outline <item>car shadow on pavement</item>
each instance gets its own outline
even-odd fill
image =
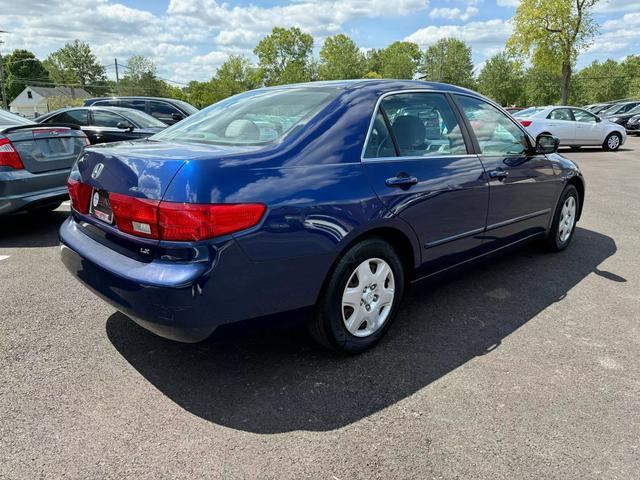
[[[55,246],[59,244],[58,235],[58,231],[60,226],[69,215],[69,210],[57,210],[52,212],[32,213],[24,213],[0,217],[0,248],[22,248]]]
[[[376,348],[358,356],[348,357],[326,352],[311,342],[300,328],[284,322],[249,322],[228,327],[206,342],[193,345],[171,342],[149,333],[118,312],[106,322],[107,335],[118,352],[146,379],[170,399],[194,415],[226,427],[263,434],[298,430],[327,431],[346,426],[406,398],[474,358],[499,348],[502,340],[552,304],[559,301],[589,274],[594,273],[617,282],[626,280],[598,266],[617,251],[613,238],[579,227],[570,248],[558,254],[546,254],[535,244],[513,252],[504,259],[495,259],[437,282],[431,281],[411,289],[392,329]]]

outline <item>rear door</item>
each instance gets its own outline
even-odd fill
[[[555,200],[563,183],[549,160],[544,154],[538,154],[533,150],[529,135],[510,117],[488,102],[472,96],[457,94],[453,96],[458,103],[472,133],[472,140],[489,177],[489,206],[485,238],[492,249],[546,230]]]
[[[400,216],[414,229],[422,245],[422,262],[424,270],[435,271],[471,258],[481,246],[488,205],[488,182],[480,160],[467,150],[466,131],[448,96],[442,93],[416,91],[388,94],[380,101],[368,138],[363,157],[362,163],[374,190],[391,214]]]
[[[548,115],[545,124],[546,129],[553,135],[557,137],[562,145],[570,145],[576,143],[576,127],[573,116],[569,108],[555,108]]]

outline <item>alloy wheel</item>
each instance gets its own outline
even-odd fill
[[[561,243],[565,243],[569,238],[575,225],[576,217],[576,200],[574,196],[570,195],[566,199],[562,207],[558,228],[558,238]]]

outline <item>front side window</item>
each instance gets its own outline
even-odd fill
[[[566,108],[562,108],[558,109],[555,109],[551,111],[547,118],[549,119],[556,120],[569,121],[573,121],[570,110]]]
[[[483,100],[463,95],[456,95],[458,102],[476,137],[480,148],[480,153],[487,155],[519,155],[525,153],[529,146],[528,138],[525,132],[519,127],[506,115],[499,110]]]
[[[73,124],[81,126],[87,126],[87,110],[83,109],[81,110],[72,110],[60,113],[48,119],[45,123],[64,123]]]
[[[439,156],[453,154],[467,154],[466,146],[456,118],[445,96],[437,93],[403,93],[385,97],[381,103],[381,107],[387,116],[401,156],[410,157],[418,157]]]
[[[125,119],[119,115],[110,112],[99,110],[94,110],[93,113],[93,125],[101,127],[108,127],[117,128],[118,123],[124,121]]]
[[[135,110],[130,110],[125,112],[127,113],[122,112],[127,118],[137,125],[142,128],[163,128],[167,126],[166,124],[159,120],[145,113]]]
[[[150,114],[158,119],[165,119],[172,118],[172,114],[178,114],[182,115],[180,111],[176,108],[164,102],[151,101],[149,102]]]
[[[230,145],[262,145],[276,142],[294,129],[301,127],[332,100],[337,97],[340,89],[331,87],[302,87],[298,88],[280,88],[255,90],[236,95],[214,104],[151,137],[158,140]]]
[[[124,108],[129,108],[141,111],[142,112],[146,112],[146,101],[144,100],[124,99],[120,100],[120,106]]]
[[[596,123],[597,119],[597,117],[591,113],[584,110],[577,109],[573,109],[573,115],[575,119],[575,121],[583,123]]]
[[[120,102],[117,100],[103,100],[93,103],[93,106],[119,106]]]

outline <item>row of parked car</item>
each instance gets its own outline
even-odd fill
[[[622,126],[631,134],[640,134],[640,100],[628,100],[626,101],[595,104],[584,107],[586,109],[597,115],[607,119]]]

